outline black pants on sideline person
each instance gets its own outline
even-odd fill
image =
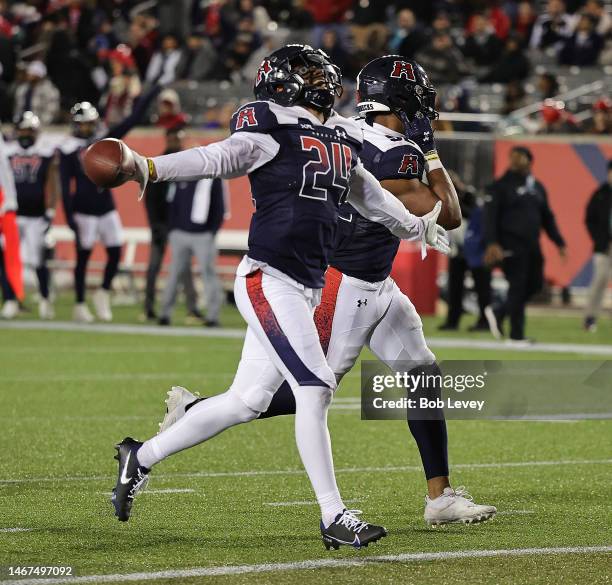
[[[479,313],[476,325],[481,324],[486,324],[486,319],[484,315],[484,310],[491,302],[491,272],[487,267],[469,268],[465,259],[463,256],[457,256],[449,259],[448,274],[448,313],[444,327],[453,328],[457,328],[463,312],[464,283],[465,275],[468,270],[471,272],[474,282],[474,286],[478,301]]]
[[[502,267],[509,285],[507,298],[499,316],[502,320],[507,315],[510,320],[510,339],[524,339],[525,315],[526,304],[533,295],[540,291],[543,285],[543,257],[540,248],[513,250],[511,256],[506,257],[503,262]]]

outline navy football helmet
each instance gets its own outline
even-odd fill
[[[342,96],[341,73],[338,67],[332,63],[328,55],[319,49],[315,49],[308,45],[293,44],[278,49],[265,58],[258,71],[254,86],[255,99],[274,102],[284,106],[301,105],[311,107],[329,117],[336,98]]]
[[[416,118],[428,118],[432,120],[438,119],[438,113],[435,108],[436,92],[425,71],[416,61],[407,59],[396,55],[388,55],[370,61],[360,72],[358,76],[358,102],[357,109],[362,116],[366,116],[370,113],[379,113],[392,112],[401,118],[405,126]]]

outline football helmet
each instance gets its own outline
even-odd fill
[[[438,113],[435,108],[436,92],[425,71],[416,61],[406,59],[397,55],[388,55],[370,61],[360,72],[357,79],[357,108],[362,117],[372,113],[392,112],[401,118],[405,127],[416,118],[424,117],[434,120],[438,118]]]
[[[41,124],[37,115],[30,111],[25,111],[15,122],[15,131],[16,139],[22,148],[26,149],[32,146],[36,142]]]
[[[324,114],[326,118],[330,115],[336,98],[342,95],[341,73],[339,68],[332,63],[328,55],[319,49],[315,49],[308,45],[294,44],[279,48],[264,59],[258,71],[254,85],[255,99],[274,102],[284,106],[301,105],[311,107]]]
[[[79,102],[73,106],[70,112],[73,131],[73,135],[80,138],[91,138],[96,132],[99,120],[99,114],[96,108],[89,102]]]

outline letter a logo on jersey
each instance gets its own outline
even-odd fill
[[[404,78],[415,82],[415,77],[413,68],[412,64],[404,61],[394,60],[394,66],[393,70],[390,75],[391,77],[396,78]]]
[[[418,157],[415,155],[410,155],[406,154],[403,157],[398,173],[405,174],[409,173],[416,175],[418,174]]]
[[[258,124],[253,107],[247,107],[240,111],[237,116],[236,126],[236,130],[241,130],[245,126],[255,126]]]
[[[259,85],[267,76],[272,69],[268,60],[264,60],[258,70],[255,85]]]

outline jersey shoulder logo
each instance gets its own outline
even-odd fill
[[[408,174],[410,171],[410,174],[418,175],[418,156],[411,154],[404,154],[399,168],[397,173],[404,174]]]
[[[393,78],[404,78],[412,81],[416,80],[412,64],[408,62],[404,61],[396,60],[392,71],[390,75]]]
[[[252,127],[259,125],[255,113],[255,107],[244,107],[237,115],[236,126],[236,130],[241,130],[245,126]]]

